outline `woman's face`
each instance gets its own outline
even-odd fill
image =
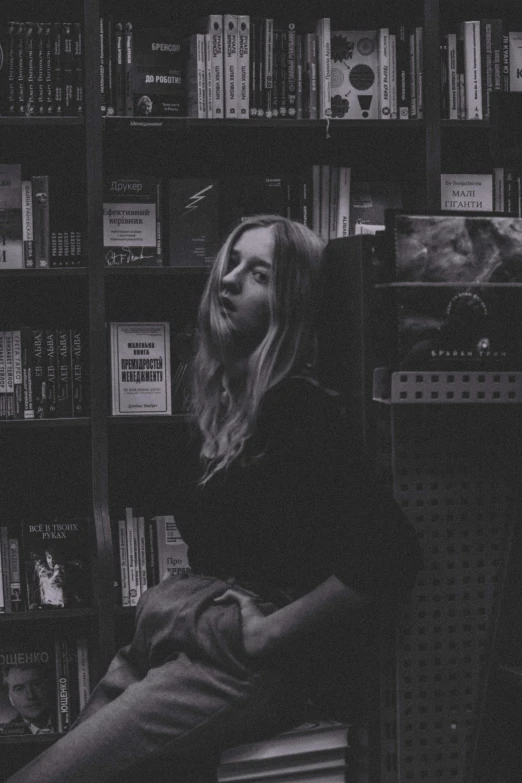
[[[256,227],[247,230],[241,235],[231,249],[227,271],[222,280],[220,295],[220,303],[222,312],[230,324],[235,338],[251,350],[259,343],[266,333],[270,321],[269,292],[270,279],[273,272],[273,261],[275,241],[273,227]]]

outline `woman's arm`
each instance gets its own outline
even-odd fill
[[[277,649],[279,645],[305,635],[311,630],[316,631],[321,624],[326,626],[344,615],[348,617],[350,613],[360,611],[375,600],[371,595],[358,592],[342,583],[336,576],[332,575],[311,591],[284,607],[267,616],[261,613],[254,599],[231,588],[214,601],[220,603],[233,599],[238,601],[241,611],[244,649],[247,654],[253,657],[264,655]]]

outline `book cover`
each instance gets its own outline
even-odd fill
[[[461,283],[522,282],[522,219],[498,216],[424,215],[398,214],[393,218],[395,249],[395,279],[400,282]]]
[[[379,59],[378,34],[377,30],[352,30],[332,32],[332,119],[379,119]]]
[[[398,329],[396,366],[398,370],[467,370],[471,371],[518,370],[522,367],[522,334],[519,301],[516,290],[482,287],[443,286],[432,288],[412,286],[398,289],[396,293]]]
[[[50,265],[50,222],[49,179],[48,175],[32,176],[33,221],[33,237],[35,264],[35,268],[48,268]]]
[[[224,41],[224,76],[225,98],[225,118],[238,119],[238,89],[239,85],[238,72],[238,46],[239,42],[238,25],[238,18],[237,14],[224,14],[223,19]]]
[[[21,166],[17,164],[0,164],[0,269],[24,268],[23,246],[22,192],[22,183]]]
[[[169,254],[171,266],[210,266],[216,257],[221,241],[219,222],[220,193],[218,181],[206,178],[198,179],[169,179]]]
[[[185,53],[181,36],[175,29],[151,27],[136,25],[133,31],[133,40],[132,87],[134,116],[187,116],[185,83]]]
[[[353,181],[351,186],[350,209],[350,236],[359,233],[358,227],[363,226],[372,227],[372,233],[385,228],[385,209],[402,209],[401,187],[399,182],[375,181]]]
[[[201,32],[210,35],[211,41],[211,75],[212,97],[212,117],[219,120],[225,116],[224,92],[224,44],[223,15],[219,14],[212,14],[201,20]]]
[[[129,177],[109,178],[105,182],[103,213],[103,229],[105,260],[106,266],[124,266],[128,265],[149,266],[161,266],[162,262],[160,180],[154,177]]]
[[[40,632],[26,639],[19,634],[0,644],[0,666],[3,672],[3,685],[0,691],[0,736],[17,736],[37,734],[52,734],[57,732],[57,692],[55,646],[53,636]]]
[[[474,211],[489,212],[493,211],[493,174],[441,174],[441,211]]]
[[[73,608],[88,606],[90,601],[90,587],[91,569],[89,527],[88,520],[80,518],[37,521],[25,521],[21,523],[28,610]]]
[[[157,528],[158,570],[159,579],[162,580],[170,575],[179,575],[190,571],[188,560],[188,548],[181,536],[173,515],[159,515],[155,517]]]
[[[509,92],[515,92],[522,91],[522,32],[519,32],[510,30],[508,34],[509,50],[508,60],[509,62]]]
[[[170,324],[166,322],[111,322],[110,327],[112,396],[112,415],[168,415],[172,414],[171,401],[170,368]]]

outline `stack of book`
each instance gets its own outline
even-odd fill
[[[3,55],[0,59],[0,115],[13,117],[20,116],[83,116],[84,110],[83,81],[83,30],[80,22],[53,22],[7,21],[0,25],[0,47]]]
[[[238,783],[242,782],[257,783],[261,781],[268,783],[303,783],[307,781],[318,783],[345,783],[348,773],[354,773],[356,763],[350,744],[351,726],[333,721],[323,721],[302,724],[291,730],[264,741],[237,746],[223,751],[217,773],[218,783]]]
[[[102,114],[109,116],[184,116],[219,119],[279,118],[283,119],[422,119],[422,27],[412,21],[370,30],[332,30],[330,17],[321,18],[301,29],[293,19],[282,20],[239,14],[212,14],[202,19],[198,29],[187,39],[176,29],[143,27],[130,21],[105,17],[100,21]]]
[[[3,673],[3,687],[0,691],[0,736],[10,737],[39,734],[66,734],[88,700],[90,691],[89,654],[87,639],[72,633],[60,632],[52,633],[48,631],[29,638],[11,638],[9,643],[4,640],[0,645],[0,663]],[[29,691],[32,698],[23,697]]]
[[[86,265],[83,253],[83,231],[80,226],[80,219],[68,213],[68,206],[63,191],[58,193],[50,189],[52,184],[48,175],[34,176],[23,179],[21,164],[0,164],[0,224],[3,240],[0,250],[0,270],[9,269],[43,269],[55,267],[77,267]]]
[[[118,568],[120,576],[121,602],[122,606],[136,606],[140,597],[148,588],[153,586],[169,575],[178,575],[189,572],[187,546],[182,539],[173,515],[150,515],[135,511],[128,506],[125,510],[125,518],[116,521],[113,526],[115,539],[115,552],[118,552]]]

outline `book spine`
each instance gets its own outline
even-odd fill
[[[123,88],[124,92],[123,109],[125,116],[132,117],[134,113],[133,104],[134,100],[133,89],[133,29],[131,21],[127,21],[124,25],[123,34],[123,50],[122,54],[124,66],[123,67]]]
[[[157,522],[156,517],[146,519],[145,529],[146,541],[146,560],[147,582],[148,588],[155,586],[159,582],[158,571],[158,541]]]
[[[22,183],[22,221],[23,259],[25,268],[34,268],[35,264],[34,253],[33,224],[32,184],[32,180],[24,180]]]
[[[398,118],[402,120],[408,120],[410,115],[409,76],[409,40],[407,24],[399,23],[397,30],[397,90]]]
[[[339,204],[339,167],[334,165],[330,166],[330,194],[329,217],[329,230],[328,237],[330,240],[337,237],[338,206]]]
[[[24,419],[35,419],[32,379],[33,349],[33,343],[32,330],[28,327],[21,327],[22,362],[23,390],[24,414]]]
[[[11,330],[5,330],[5,356],[6,378],[6,419],[10,420],[14,420],[14,375],[13,352],[13,335]]]
[[[6,105],[5,112],[7,116],[16,116],[17,113],[16,108],[16,23],[9,20],[7,30],[7,40],[6,63],[6,76],[5,91]]]
[[[66,635],[56,636],[55,644],[57,685],[57,710],[58,718],[57,725],[59,733],[66,733],[70,730],[71,720],[70,708],[71,684],[69,674],[70,670],[69,663],[69,643]]]
[[[2,553],[1,538],[1,527],[0,530],[0,613],[7,613],[6,600],[7,596],[5,590],[5,567],[4,558]]]
[[[258,71],[257,50],[256,46],[259,21],[256,17],[250,17],[250,55],[249,59],[250,63],[249,84],[249,117],[257,117],[257,85]]]
[[[480,45],[480,25],[479,21],[463,21],[461,26],[464,48],[464,63],[465,89],[466,101],[465,99],[466,113],[465,118],[468,120],[479,120],[483,118],[482,99],[481,58]]]
[[[448,83],[448,119],[455,120],[459,119],[458,112],[458,85],[457,62],[457,37],[455,33],[449,33],[445,36],[447,43],[447,61]]]
[[[515,92],[522,91],[522,32],[513,31],[509,31],[508,35],[509,45],[509,92]]]
[[[47,397],[46,392],[46,363],[45,340],[45,331],[42,329],[32,329],[32,379],[34,410],[35,418],[40,419],[46,418]]]
[[[287,28],[287,56],[286,60],[287,64],[287,116],[290,118],[297,118],[297,81],[298,77],[297,72],[297,38],[296,25],[293,21],[288,23]]]
[[[113,54],[114,58],[113,72],[114,82],[114,107],[116,116],[123,116],[124,112],[124,35],[123,22],[119,21],[114,23],[113,31],[114,39],[114,50]]]
[[[106,116],[113,116],[115,113],[114,88],[115,46],[113,23],[112,17],[104,17],[104,27],[105,67]]]
[[[281,79],[281,62],[282,56],[281,51],[282,41],[282,31],[274,28],[273,37],[273,53],[272,57],[273,65],[271,99],[271,115],[274,119],[280,116],[280,99],[282,86]]]
[[[148,588],[147,573],[147,560],[146,543],[145,520],[144,515],[140,515],[137,517],[138,539],[139,562],[140,591],[142,595]]]
[[[63,103],[63,114],[67,116],[75,116],[76,112],[74,98],[74,45],[73,26],[71,22],[64,22],[62,25],[62,59]]]
[[[265,114],[264,109],[264,71],[265,67],[264,56],[264,18],[258,18],[257,23],[255,46],[256,46],[255,53],[257,63],[256,98],[257,116],[262,118]]]
[[[212,94],[213,118],[220,119],[224,117],[224,83],[223,79],[224,57],[223,22],[223,16],[219,14],[213,14],[208,17],[208,31],[211,35],[212,49]]]
[[[502,39],[501,62],[501,83],[503,91],[510,91],[510,58],[509,35],[507,23],[502,20]]]
[[[415,29],[410,28],[408,31],[408,36],[409,46],[408,50],[409,56],[409,114],[410,118],[417,119],[417,80],[416,67],[415,44]]]
[[[100,64],[99,78],[100,100],[100,109],[102,117],[107,115],[107,106],[108,102],[107,87],[107,68],[106,53],[105,36],[106,32],[105,25],[105,19],[100,16],[99,25]]]
[[[423,72],[424,68],[423,57],[423,29],[420,25],[415,28],[415,57],[416,79],[417,114],[417,119],[423,119],[424,115],[423,80]]]
[[[73,24],[73,104],[72,108],[74,116],[84,117],[84,72],[83,59],[84,55],[83,46],[83,29],[80,22]]]
[[[503,91],[504,89],[502,81],[502,50],[503,28],[503,19],[493,19],[491,32],[492,62],[493,77],[492,80],[492,91]]]
[[[89,650],[88,649],[88,642],[86,638],[79,638],[77,641],[77,675],[79,687],[79,708],[80,712],[85,706],[89,698],[90,692]]]
[[[25,84],[24,61],[24,24],[17,23],[13,32],[14,37],[15,55],[15,72],[16,76],[15,91],[15,95],[16,115],[21,116],[25,116]]]
[[[288,34],[287,30],[281,30],[279,41],[279,71],[278,75],[279,87],[278,94],[279,92],[278,104],[279,116],[284,118],[289,116],[289,106],[288,101],[289,97],[288,84]]]
[[[62,35],[62,23],[56,21],[52,26],[52,74],[54,113],[57,116],[63,116],[64,112],[64,86]]]
[[[198,108],[198,118],[206,118],[208,114],[207,105],[206,67],[206,51],[205,34],[197,34],[197,86]]]
[[[303,119],[317,119],[318,115],[318,86],[317,57],[317,36],[314,34],[306,34],[304,38],[304,54],[303,77]]]
[[[10,583],[11,612],[18,612],[23,610],[21,570],[20,547],[20,541],[18,537],[12,537],[8,539],[9,561]]]
[[[320,201],[321,205],[320,218],[320,228],[319,233],[326,242],[329,238],[330,202],[330,186],[331,172],[330,165],[327,164],[320,167],[321,173],[320,187],[321,197]]]
[[[262,52],[263,74],[263,90],[262,94],[263,98],[262,106],[265,118],[269,118],[273,117],[272,108],[273,72],[274,38],[274,22],[273,18],[264,18],[262,31],[263,35],[262,39],[263,45]]]
[[[33,239],[35,262],[36,268],[48,268],[50,265],[50,237],[49,214],[49,179],[47,175],[41,176],[32,176],[32,183],[33,227]]]
[[[5,330],[0,330],[0,421],[7,419],[7,400],[6,393],[7,395],[6,366],[6,334]]]
[[[396,45],[396,33],[390,33],[390,103],[390,113],[391,119],[396,120],[398,117],[398,105],[397,82],[397,68]]]
[[[119,520],[117,524],[118,534],[118,542],[119,560],[120,572],[121,594],[122,606],[130,606],[129,566],[128,561],[128,549],[126,525],[125,520]]]
[[[493,20],[489,19],[480,19],[481,69],[482,97],[482,109],[484,119],[489,119],[490,113],[490,96],[493,89],[493,53],[492,32]]]
[[[45,62],[44,39],[44,28],[42,23],[36,23],[35,28],[34,69],[35,89],[35,116],[45,116]]]
[[[187,98],[188,116],[195,118],[203,118],[207,116],[206,105],[205,82],[205,48],[204,34],[194,34],[189,37],[188,47],[189,53],[187,65]]]
[[[326,17],[318,20],[316,29],[317,39],[318,69],[318,115],[319,119],[327,118],[331,116],[331,31],[330,18]]]
[[[139,562],[137,557],[138,553],[137,538],[137,529],[136,518],[133,514],[132,508],[127,507],[125,513],[127,541],[127,557],[129,572],[129,584],[130,606],[136,606],[138,602],[140,594],[139,575]]]
[[[24,26],[24,65],[25,87],[26,93],[25,112],[26,116],[33,116],[36,112],[36,89],[35,66],[35,48],[36,26],[33,22],[26,22]]]
[[[390,32],[388,27],[382,27],[378,29],[378,53],[379,71],[378,75],[379,91],[379,113],[380,119],[385,119],[387,120],[391,118],[390,83],[390,57],[389,42]]]
[[[7,526],[0,526],[0,556],[2,573],[1,578],[5,613],[11,613],[12,609],[10,589],[10,583],[11,579],[10,575],[9,556],[8,533]]]
[[[21,332],[19,328],[12,331],[13,357],[13,383],[14,405],[14,419],[24,419],[23,377],[22,362],[22,355]]]
[[[54,329],[45,329],[44,333],[45,337],[44,349],[45,353],[45,393],[46,397],[45,404],[45,414],[46,418],[58,418],[57,395],[57,360],[56,333]]]
[[[303,47],[303,34],[296,34],[295,38],[296,58],[296,119],[303,119],[303,60],[304,56]]]
[[[225,118],[236,119],[238,116],[238,76],[237,72],[238,64],[238,18],[237,14],[224,14],[223,19],[224,41],[224,77],[225,99]]]
[[[86,380],[85,377],[84,332],[80,329],[72,327],[70,331],[71,378],[72,414],[74,418],[87,416]]]
[[[350,167],[341,166],[339,169],[339,185],[338,208],[337,231],[337,237],[341,238],[349,236],[350,231],[350,203],[351,171]]]
[[[250,115],[250,15],[238,15],[238,62],[237,66],[238,82],[238,115],[239,119],[248,119]]]
[[[209,33],[204,33],[205,45],[205,78],[206,100],[206,114],[207,118],[213,118],[212,83],[212,40]]]
[[[70,330],[65,328],[56,328],[56,344],[57,366],[56,382],[57,388],[57,415],[61,418],[68,418],[72,417],[71,361]]]

